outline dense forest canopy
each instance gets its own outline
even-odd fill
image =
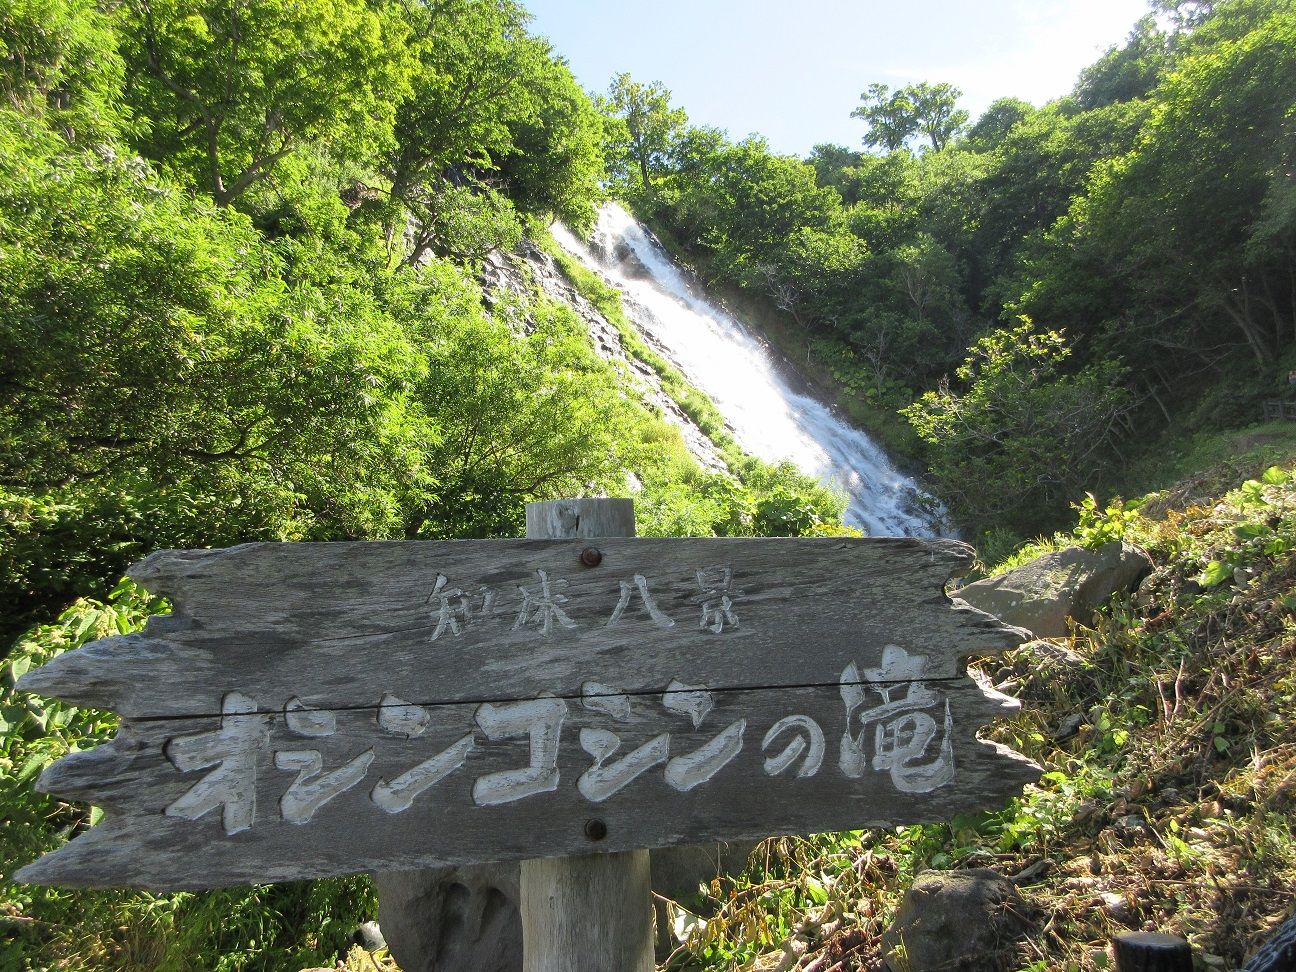
[[[134,630],[166,604],[118,578],[127,564],[152,550],[250,541],[475,537],[521,533],[524,502],[564,495],[634,492],[641,534],[766,535],[837,532],[843,501],[787,466],[769,467],[738,452],[713,407],[645,345],[637,353],[720,447],[728,472],[703,472],[674,428],[643,404],[629,375],[594,352],[584,320],[544,294],[488,290],[482,261],[544,238],[553,219],[589,230],[604,199],[619,195],[728,297],[776,310],[801,358],[832,375],[856,415],[923,464],[960,526],[1028,535],[1053,526],[1084,493],[1117,482],[1122,468],[1188,430],[1245,424],[1296,368],[1296,9],[1291,0],[1155,0],[1127,39],[1083,71],[1070,95],[1040,106],[1005,96],[972,120],[952,83],[936,78],[893,89],[860,77],[860,146],[820,144],[804,160],[690,121],[665,86],[618,74],[603,95],[587,93],[513,0],[0,0],[0,651],[26,628],[0,672],[0,871],[7,874],[98,817],[32,791],[42,766],[113,733],[114,717],[14,691],[26,668],[97,637]],[[85,894],[4,885],[5,947],[28,967],[283,968],[333,962],[373,900],[363,879],[193,895]],[[1245,563],[1214,540],[1185,543],[1155,527],[1158,542],[1208,558],[1196,584],[1223,591]],[[1292,548],[1276,514],[1237,531],[1224,520],[1201,528],[1280,556]],[[1135,513],[1086,498],[1077,535],[1105,541]],[[1047,793],[1002,830],[1034,853],[1035,823],[1057,818]],[[611,319],[622,312],[615,291],[567,273]],[[1188,613],[1183,638],[1154,645],[1159,662],[1215,624]],[[1287,593],[1254,609],[1275,624],[1295,610]],[[1219,707],[1206,749],[1228,751]],[[1234,505],[1256,507],[1266,484],[1251,482]],[[1125,702],[1117,709],[1137,721],[1158,704]],[[1291,487],[1279,469],[1267,487]]]
[[[338,0],[329,4],[214,0],[10,0],[0,24],[7,50],[0,115],[0,340],[4,351],[0,454],[7,603],[16,619],[103,585],[132,557],[154,546],[291,538],[478,535],[515,529],[522,501],[567,490],[623,488],[625,470],[711,511],[714,499],[664,483],[688,469],[686,459],[654,478],[651,419],[590,352],[576,320],[540,299],[515,308],[483,301],[475,267],[556,219],[587,229],[608,192],[622,195],[714,282],[749,293],[783,311],[811,356],[831,369],[861,414],[922,460],[959,523],[973,529],[1040,530],[1168,425],[1235,421],[1283,374],[1296,329],[1292,104],[1296,102],[1296,11],[1284,0],[1157,1],[1125,41],[1082,72],[1071,95],[1040,107],[1005,97],[971,120],[949,82],[867,86],[860,98],[861,150],[824,143],[804,159],[772,153],[763,141],[692,124],[664,86],[618,74],[605,95],[588,95],[513,0]],[[727,532],[750,515],[676,512],[665,519]],[[899,409],[910,421],[909,441],[895,434]],[[819,499],[811,521],[832,517]]]
[[[656,118],[619,146],[624,192],[710,279],[776,303],[793,320],[795,332],[883,427],[898,408],[908,417],[939,492],[963,524],[978,529],[1007,526],[1024,535],[1055,524],[1069,501],[1112,480],[1107,471],[1127,461],[1169,425],[1214,427],[1258,415],[1258,400],[1283,385],[1296,332],[1296,10],[1288,0],[1157,1],[1124,41],[1082,72],[1071,95],[1038,107],[1010,97],[997,100],[974,122],[958,107],[959,91],[946,82],[867,86],[857,109],[863,150],[824,143],[803,159],[773,153],[757,135],[735,143],[722,132],[690,125],[664,89],[617,78],[609,103],[624,118]]]
[[[0,602],[9,632],[81,595],[107,592],[128,562],[157,547],[230,544],[255,539],[427,538],[517,533],[526,500],[593,491],[625,492],[629,470],[642,486],[644,529],[780,533],[840,517],[840,503],[807,480],[735,457],[734,472],[786,493],[773,513],[763,490],[702,473],[671,429],[641,406],[621,373],[595,355],[583,325],[568,308],[535,296],[483,294],[479,261],[560,219],[587,228],[605,194],[605,148],[620,124],[599,109],[513,0],[136,0],[107,6],[84,0],[10,0],[0,17],[7,57],[0,65],[0,560]]]

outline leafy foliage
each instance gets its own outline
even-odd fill
[[[949,83],[920,82],[893,91],[885,84],[872,84],[861,96],[861,105],[850,114],[864,120],[870,127],[864,139],[865,145],[882,148],[888,152],[900,149],[915,135],[926,138],[932,151],[941,151],[963,130],[969,117],[967,112],[956,107],[961,91]]]
[[[613,128],[611,162],[612,173],[625,180],[633,170],[639,177],[639,188],[646,193],[651,187],[653,174],[664,170],[669,153],[687,120],[686,112],[670,104],[671,93],[658,81],[647,85],[636,81],[627,73],[620,73],[612,80],[607,98],[602,104],[603,110],[619,123]]]
[[[516,224],[507,219],[510,212],[564,219],[578,226],[590,223],[604,170],[602,121],[588,97],[579,89],[569,69],[553,55],[545,41],[527,34],[528,13],[513,0],[413,0],[400,6],[409,32],[413,65],[408,88],[394,99],[394,143],[383,151],[384,168],[390,173],[390,200],[401,205],[382,214],[385,232],[394,249],[408,217],[418,225],[402,258],[411,266],[428,254],[478,257],[483,246],[505,246],[517,237]],[[446,231],[448,223],[487,227],[495,232],[474,246],[463,245],[464,229]]]
[[[967,521],[986,527],[1000,520],[1011,507],[1014,523],[1036,527],[1053,502],[1070,495],[1084,483],[1093,481],[1116,422],[1128,405],[1128,397],[1118,385],[1121,369],[1115,363],[1090,367],[1066,376],[1059,369],[1071,352],[1059,332],[1038,333],[1028,320],[1015,329],[998,331],[977,341],[956,375],[966,387],[961,393],[946,385],[903,410],[921,437],[937,447],[932,473],[955,510]]]
[[[1105,510],[1082,503],[1078,530],[1054,538],[1059,546],[1119,535],[1145,548],[1158,566],[1136,596],[1118,598],[1065,645],[1046,650],[1036,642],[975,666],[983,678],[1023,699],[1022,712],[992,729],[992,738],[1022,750],[1044,766],[1042,778],[1002,810],[965,816],[938,825],[770,840],[757,847],[743,874],[714,881],[669,908],[677,948],[666,968],[687,969],[880,967],[880,940],[913,876],[926,869],[989,867],[1014,878],[1026,898],[1032,929],[1024,943],[992,959],[1006,968],[1092,972],[1110,967],[1109,940],[1132,927],[1150,927],[1189,939],[1198,955],[1214,955],[1224,967],[1241,966],[1286,916],[1289,886],[1296,875],[1296,846],[1290,830],[1296,753],[1292,664],[1296,633],[1296,494],[1290,469],[1274,467],[1226,494],[1155,520],[1143,513],[1157,497]],[[1197,583],[1204,562],[1236,565],[1211,588]]]
[[[411,67],[405,55],[406,26],[391,10],[352,0],[304,4],[273,0],[230,2],[207,0],[137,0],[125,6],[122,36],[134,86],[130,96],[152,122],[145,153],[192,179],[222,205],[232,203],[257,182],[272,176],[279,162],[311,143],[348,158],[364,158],[391,137],[393,102],[404,90]]]
[[[112,136],[127,121],[119,100],[125,69],[109,16],[88,0],[13,0],[0,13],[0,42],[8,54],[0,66],[0,96],[8,107],[32,118],[38,118],[67,137]]]
[[[631,201],[708,278],[762,296],[787,316],[770,331],[789,356],[840,384],[846,408],[933,469],[966,526],[1016,533],[1056,526],[1083,491],[1104,489],[1106,469],[1147,460],[1196,428],[1233,428],[1254,418],[1263,399],[1282,396],[1296,338],[1292,265],[1292,105],[1296,49],[1290,5],[1276,0],[1220,0],[1209,3],[1163,3],[1081,75],[1072,94],[1039,107],[1009,97],[994,102],[970,129],[949,84],[870,85],[853,115],[869,124],[863,153],[832,145],[817,146],[806,161],[775,156],[757,138],[734,144],[713,129],[684,128],[648,196]],[[912,419],[928,406],[963,399],[952,379],[961,362],[984,353],[980,341],[1014,329],[1023,315],[1068,338],[1068,353],[1042,387],[1083,400],[1109,381],[1118,389],[1117,424],[1080,422],[1075,434],[1098,433],[1037,482],[1048,452],[1014,440],[1002,475],[986,452],[980,498],[968,504],[957,493],[960,475],[977,471],[960,454],[977,436],[923,433],[917,440],[895,429],[902,411]],[[1034,406],[1002,385],[1007,437]],[[1019,488],[1029,497],[1018,517]]]

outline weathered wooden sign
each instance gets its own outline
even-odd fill
[[[122,713],[122,728],[111,743],[63,758],[41,777],[40,789],[105,807],[104,822],[15,875],[20,882],[191,888],[582,853],[930,821],[1000,803],[1038,772],[1020,755],[976,738],[976,729],[1017,704],[981,688],[965,672],[960,659],[1015,645],[1025,634],[944,595],[945,581],[968,566],[970,549],[951,540],[801,539],[638,539],[252,544],[223,550],[158,552],[131,569],[135,580],[173,600],[174,614],[151,619],[144,633],[96,641],[24,676],[22,689]]]

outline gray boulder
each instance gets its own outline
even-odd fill
[[[477,972],[519,972],[522,967],[522,936],[517,863],[374,874],[379,902],[379,923],[393,957],[405,972],[457,972],[462,969]]]
[[[1025,628],[1040,638],[1067,637],[1069,619],[1084,624],[1091,623],[1095,611],[1115,594],[1134,590],[1143,576],[1152,570],[1152,564],[1146,553],[1131,544],[1112,542],[1096,549],[1072,547],[1046,554],[1022,566],[993,577],[967,585],[951,595],[1010,624]]]
[[[519,865],[515,862],[374,874],[379,903],[379,924],[391,953],[404,972],[518,972],[523,968]],[[712,878],[742,869],[755,843],[735,842],[726,844],[711,843],[652,850],[652,890],[663,897],[686,898]],[[656,902],[658,927],[657,946],[664,956],[672,947],[662,902]]]
[[[1011,945],[1027,931],[1026,905],[1010,880],[987,868],[958,871],[927,871],[919,876],[904,897],[894,922],[882,937],[884,959],[890,972],[1000,972],[1011,967]]]

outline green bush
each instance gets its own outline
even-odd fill
[[[89,969],[234,972],[295,972],[307,965],[330,965],[347,950],[357,924],[376,915],[376,902],[368,878],[352,878],[193,893],[154,894],[128,890],[74,890],[4,883],[0,891],[0,970]],[[113,714],[70,705],[15,690],[15,682],[26,671],[97,638],[140,630],[147,616],[168,610],[167,604],[124,579],[105,602],[80,598],[53,623],[35,627],[20,638],[0,672],[0,871],[6,875],[96,824],[101,810],[67,804],[32,789],[42,769],[63,756],[107,742],[119,725]]]

